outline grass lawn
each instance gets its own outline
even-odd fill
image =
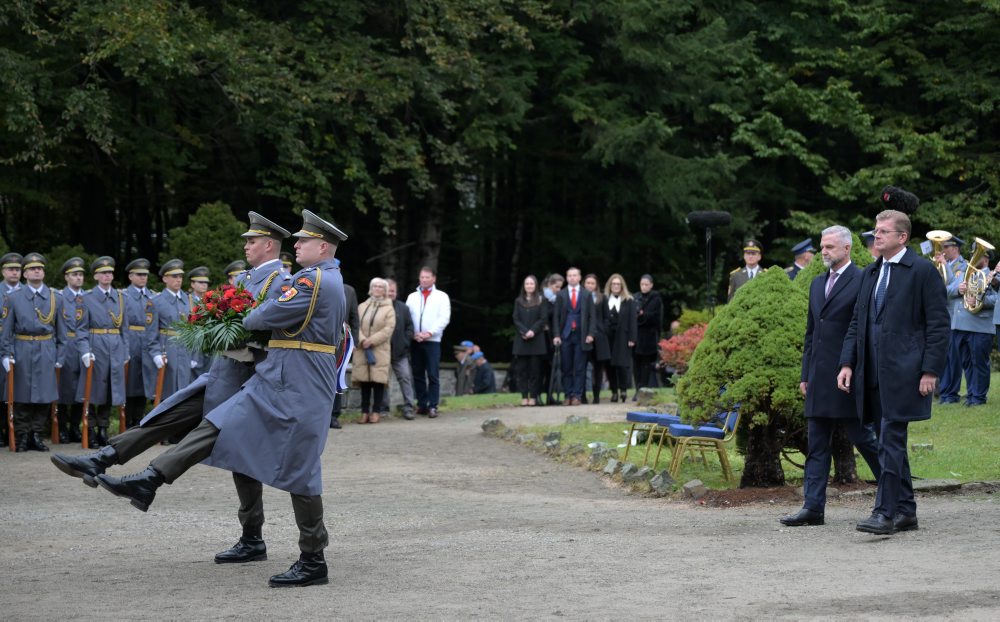
[[[933,444],[933,449],[911,449],[909,455],[913,476],[928,479],[950,478],[965,481],[1000,480],[1000,398],[994,397],[986,405],[970,408],[960,405],[934,405],[932,419],[909,425],[909,444]],[[629,426],[624,421],[617,423],[523,427],[524,433],[543,434],[551,430],[561,430],[563,447],[575,443],[587,444],[595,441],[606,442],[611,448],[624,444]],[[724,480],[717,456],[713,453],[707,454],[707,465],[689,458],[682,464],[678,478],[682,481],[698,478],[712,489],[735,487],[742,473],[743,459],[731,445],[728,453],[736,482],[730,485]],[[668,468],[671,457],[669,449],[664,448],[656,465],[652,464],[656,449],[655,444],[650,448],[648,464],[658,471]],[[787,461],[783,461],[786,479],[790,483],[801,483],[803,471]],[[646,448],[645,444],[630,447],[628,461],[640,465]],[[662,389],[657,392],[656,402],[664,403],[673,402],[675,397],[671,389]],[[864,479],[871,479],[872,475],[863,460],[858,457],[858,475]],[[992,386],[1000,388],[1000,374],[994,373],[991,379]],[[801,465],[804,461],[802,454],[791,454],[790,458]],[[624,448],[619,448],[620,455],[624,455]]]

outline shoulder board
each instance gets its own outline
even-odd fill
[[[305,276],[301,276],[296,279],[295,285],[297,286],[301,285],[310,288],[314,286],[313,280]]]
[[[731,275],[741,271],[743,268],[738,267],[730,272]]]
[[[787,272],[792,272],[794,268],[793,266],[789,266],[784,269],[786,273]]]

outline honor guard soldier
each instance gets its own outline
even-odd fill
[[[799,271],[806,267],[812,260],[816,252],[816,250],[812,244],[811,239],[806,239],[791,248],[794,258],[793,265],[784,269],[791,280],[795,279]]]
[[[90,421],[89,440],[92,448],[102,447],[107,444],[107,430],[112,406],[119,406],[125,404],[125,385],[124,366],[128,359],[128,344],[125,334],[127,330],[125,322],[125,300],[120,291],[113,288],[115,261],[112,257],[102,256],[93,261],[92,269],[97,285],[83,296],[81,320],[76,325],[76,343],[82,366],[75,400],[82,403],[87,391],[87,369],[93,366],[90,394],[91,403],[95,408],[95,416]]]
[[[963,297],[959,290],[959,286],[963,281],[968,263],[961,254],[961,248],[964,244],[963,239],[953,236],[942,243],[942,254],[935,257],[935,262],[945,264],[947,276],[946,284],[948,311],[952,326],[954,326],[954,319],[963,303]],[[962,374],[962,363],[960,349],[960,336],[955,329],[951,329],[945,369],[940,380],[940,404],[958,403]]]
[[[173,338],[178,334],[173,325],[179,321],[185,321],[190,313],[191,303],[189,296],[181,288],[185,272],[181,259],[170,259],[160,269],[159,274],[166,288],[154,298],[154,306],[158,319],[159,353],[154,362],[158,369],[166,365],[166,370],[160,399],[164,399],[192,382],[192,369],[198,363],[192,359],[192,353]]]
[[[297,262],[308,267],[292,276],[292,286],[278,298],[265,301],[246,316],[244,324],[249,330],[270,330],[269,354],[239,392],[208,414],[203,422],[174,447],[160,455],[141,473],[120,478],[101,474],[94,477],[101,486],[118,496],[128,498],[134,506],[146,511],[162,483],[172,483],[187,470],[204,459],[208,464],[241,474],[290,493],[299,535],[300,557],[288,571],[270,578],[269,585],[276,587],[327,584],[327,568],[323,552],[329,541],[323,521],[321,458],[329,429],[325,418],[313,415],[329,412],[338,386],[337,346],[344,338],[345,302],[342,279],[333,261],[337,245],[348,237],[334,225],[304,209],[302,230],[296,233]]]
[[[197,304],[201,302],[209,287],[210,278],[209,277],[210,272],[208,267],[200,266],[189,271],[187,275],[191,289],[190,296],[191,312],[193,312]],[[195,377],[205,372],[210,368],[212,357],[202,352],[191,352],[192,360],[195,364],[193,368]]]
[[[281,252],[279,256],[282,264],[286,272],[291,273],[294,258],[292,253],[288,252]]]
[[[241,260],[236,260],[225,267],[224,272],[227,278],[227,283],[231,285],[235,285],[240,275],[247,270],[247,265],[245,261]]]
[[[879,255],[874,249],[874,242],[875,240],[874,231],[869,230],[861,233],[859,237],[873,259],[878,259]]]
[[[9,295],[5,305],[6,315],[0,339],[3,369],[9,373],[14,362],[14,396],[15,422],[16,450],[20,452],[28,450],[49,451],[43,442],[52,403],[58,400],[56,369],[62,366],[62,359],[65,354],[66,336],[61,314],[63,300],[43,283],[46,259],[38,253],[30,253],[23,258],[22,269],[28,283]]]
[[[958,286],[958,293],[963,296],[963,304],[956,306],[954,314],[951,319],[952,334],[956,336],[958,356],[965,377],[967,393],[964,404],[967,408],[986,404],[990,381],[990,356],[992,349],[994,332],[993,315],[997,294],[988,283],[992,276],[988,267],[989,255],[981,250],[979,254],[974,254],[973,259],[977,264],[971,268],[982,273],[982,280],[986,286],[981,298],[971,295],[977,303],[971,305],[966,296],[969,283],[964,279]]]
[[[82,288],[85,275],[84,261],[78,257],[72,257],[63,264],[62,271],[66,285],[60,294],[62,298],[62,309],[61,313],[66,332],[67,342],[67,353],[63,361],[63,365],[58,374],[59,380],[59,401],[61,412],[60,422],[63,430],[60,435],[60,441],[64,443],[71,442],[76,443],[81,441],[80,427],[82,416],[82,404],[75,400],[80,380],[82,365],[78,355],[76,343],[78,322],[82,319],[84,290]]]
[[[758,275],[761,271],[760,262],[762,255],[762,248],[758,241],[754,239],[747,239],[743,246],[744,267],[733,270],[730,274],[728,292],[728,301],[732,300],[737,290],[747,282]]]
[[[3,283],[0,287],[0,296],[4,308],[6,308],[6,301],[9,294],[20,288],[21,269],[23,258],[19,253],[12,252],[4,255],[0,260],[0,269],[2,269]],[[5,417],[8,411],[7,404],[7,373],[0,368],[0,392],[3,396],[2,411]],[[3,425],[0,434],[4,445],[8,444],[7,435],[8,425]],[[4,318],[0,316],[0,330]]]
[[[126,426],[131,427],[138,424],[144,414],[147,400],[154,397],[157,375],[157,369],[153,359],[159,353],[157,329],[158,321],[153,301],[155,295],[147,288],[150,263],[147,259],[141,258],[132,261],[126,267],[130,284],[123,292],[125,298],[127,325],[126,337],[129,344],[129,357],[128,376],[126,386]]]

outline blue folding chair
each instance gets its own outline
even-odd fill
[[[663,443],[667,436],[666,431],[669,425],[682,422],[678,415],[644,412],[640,411],[628,411],[626,421],[631,423],[626,445],[623,461],[627,461],[632,439],[637,429],[648,433],[645,452],[642,464],[647,464],[648,456],[654,437],[659,436],[658,445],[654,465],[658,462]]]
[[[707,460],[704,451],[713,449],[717,452],[725,479],[729,482],[733,481],[732,471],[726,450],[726,444],[734,437],[740,418],[739,407],[731,411],[720,413],[716,418],[714,425],[693,426],[680,423],[670,424],[667,428],[667,434],[673,447],[672,458],[669,470],[670,475],[674,478],[678,475],[682,459],[687,450],[700,451],[703,461]]]

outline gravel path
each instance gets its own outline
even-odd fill
[[[265,489],[269,561],[235,566],[216,566],[211,557],[239,537],[235,494],[229,473],[200,465],[172,486],[163,487],[148,514],[56,471],[45,454],[0,452],[0,535],[6,544],[0,551],[1,619],[530,619],[827,618],[906,619],[919,617],[993,620],[1000,617],[1000,557],[1000,505],[990,496],[930,496],[918,499],[921,530],[889,537],[873,537],[854,531],[854,523],[868,514],[867,501],[834,502],[828,507],[825,527],[783,528],[775,519],[796,506],[763,504],[728,510],[629,495],[597,475],[556,463],[522,447],[482,435],[478,425],[496,415],[512,426],[521,421],[563,421],[568,414],[585,414],[593,420],[622,420],[621,404],[446,414],[436,420],[389,421],[373,426],[352,425],[330,436],[324,461],[331,585],[298,589],[268,589],[266,578],[287,568],[297,556],[296,533],[287,494]],[[123,474],[143,468],[144,460],[113,471]]]

